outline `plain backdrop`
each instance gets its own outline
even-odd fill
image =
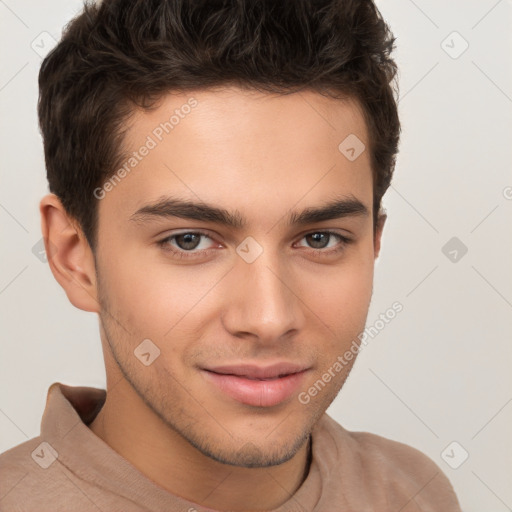
[[[394,181],[384,200],[388,215],[381,255],[376,266],[376,281],[367,325],[371,325],[398,300],[404,309],[368,342],[342,392],[327,411],[349,430],[368,431],[410,444],[428,454],[451,479],[465,512],[499,512],[512,510],[512,385],[512,319],[512,250],[510,222],[512,215],[511,133],[512,121],[512,5],[510,0],[432,1],[393,0],[376,2],[397,38],[400,94],[399,108],[403,131]],[[63,26],[82,7],[79,0],[0,0],[1,67],[0,72],[0,212],[1,234],[0,303],[1,326],[0,365],[0,453],[38,434],[48,386],[57,380],[71,385],[106,387],[97,316],[74,309],[37,253],[41,239],[38,201],[47,191],[42,144],[36,121],[37,77],[42,55],[60,37]]]

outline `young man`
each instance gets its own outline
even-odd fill
[[[348,432],[325,413],[343,385],[353,365],[371,300],[374,263],[379,251],[385,216],[380,207],[394,168],[400,128],[391,82],[397,70],[390,54],[395,41],[371,0],[272,1],[105,0],[101,6],[90,5],[69,25],[59,45],[48,56],[41,67],[39,113],[51,194],[41,200],[42,227],[50,268],[74,306],[99,315],[108,389],[51,385],[39,436],[0,455],[0,510],[5,511],[326,511],[461,511],[449,481],[431,460],[411,447],[367,433]]]

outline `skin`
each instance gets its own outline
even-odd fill
[[[368,149],[351,163],[337,148],[349,134],[355,134],[368,146],[368,134],[358,103],[327,98],[311,91],[282,96],[227,87],[166,95],[156,109],[148,113],[138,111],[130,118],[124,147],[132,152],[141,146],[152,131],[192,96],[199,102],[128,175],[99,201],[98,246],[93,254],[78,224],[68,216],[56,196],[49,194],[41,200],[42,231],[55,254],[50,259],[51,270],[74,306],[98,314],[107,378],[107,401],[89,428],[154,482],[171,492],[199,504],[219,510],[266,510],[278,507],[296,491],[307,476],[310,432],[341,389],[355,360],[346,365],[307,405],[298,401],[298,393],[309,389],[348,348],[364,328],[372,293],[374,263],[379,253],[384,214],[375,228],[372,219],[373,188]],[[278,360],[308,365],[300,391],[276,406],[258,407],[239,403],[208,383],[199,367],[248,362],[266,366]],[[190,220],[176,217],[129,220],[136,210],[167,195],[212,204],[243,215],[248,224],[239,230],[204,220]],[[334,198],[355,198],[366,206],[368,215],[356,215],[299,226],[287,225],[288,214],[319,206]],[[246,263],[235,250],[248,235],[254,238],[264,251],[253,263]],[[161,354],[147,367],[133,353],[143,339],[151,339]],[[167,239],[167,250],[156,242],[187,230],[207,232],[191,250],[181,239]],[[306,236],[328,229],[352,239],[350,245],[326,236],[323,245]],[[193,252],[197,256],[186,259],[177,257],[170,249]],[[337,247],[342,250],[329,255],[324,252]]]

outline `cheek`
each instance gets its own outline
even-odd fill
[[[231,264],[181,265],[166,261],[165,256],[152,247],[150,256],[146,247],[144,255],[140,250],[126,250],[122,254],[114,254],[115,243],[111,243],[103,257],[102,270],[112,312],[134,335],[164,340],[175,338],[175,333],[180,332],[180,338],[185,334],[182,330],[196,331],[221,306],[222,300],[217,294],[230,279],[228,272]],[[286,277],[291,280],[290,284],[304,304],[297,306],[305,309],[306,317],[313,312],[310,322],[319,325],[319,318],[334,333],[345,337],[364,327],[372,291],[373,277],[373,245],[365,240],[347,254],[347,258],[338,264],[329,266],[296,266]]]
[[[210,295],[214,295],[215,287],[221,280],[227,269],[219,266],[192,266],[178,265],[166,262],[164,257],[155,253],[149,258],[134,251],[133,254],[127,253],[121,258],[110,257],[111,262],[119,261],[117,265],[110,263],[106,270],[109,299],[119,316],[124,320],[129,331],[147,337],[153,336],[163,341],[172,338],[175,332],[181,331],[187,325],[189,329],[192,320],[199,325],[197,315],[211,302]]]
[[[316,292],[309,292],[308,304],[312,304],[312,309],[324,323],[326,334],[330,334],[327,343],[333,349],[339,350],[341,341],[350,343],[364,328],[371,299],[373,283],[373,259],[364,254],[354,255],[350,263],[340,266],[323,277],[316,276],[315,285]]]

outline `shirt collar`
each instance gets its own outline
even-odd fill
[[[107,392],[102,388],[68,386],[56,381],[49,387],[46,405],[41,424],[41,436],[57,453],[57,460],[77,476],[92,483],[140,504],[143,509],[162,509],[163,507],[186,510],[193,507],[199,512],[216,512],[174,495],[158,485],[143,474],[129,462],[111,448],[88,427],[104,404]],[[334,442],[331,436],[319,436],[318,431],[325,427],[324,422],[334,421],[325,414],[312,431],[312,458],[308,475],[297,492],[273,512],[285,512],[298,509],[306,511],[313,510],[320,499],[322,492],[322,481],[329,476],[329,470],[321,461],[319,465],[320,453],[333,453],[333,446],[323,446],[326,441],[330,445]]]

